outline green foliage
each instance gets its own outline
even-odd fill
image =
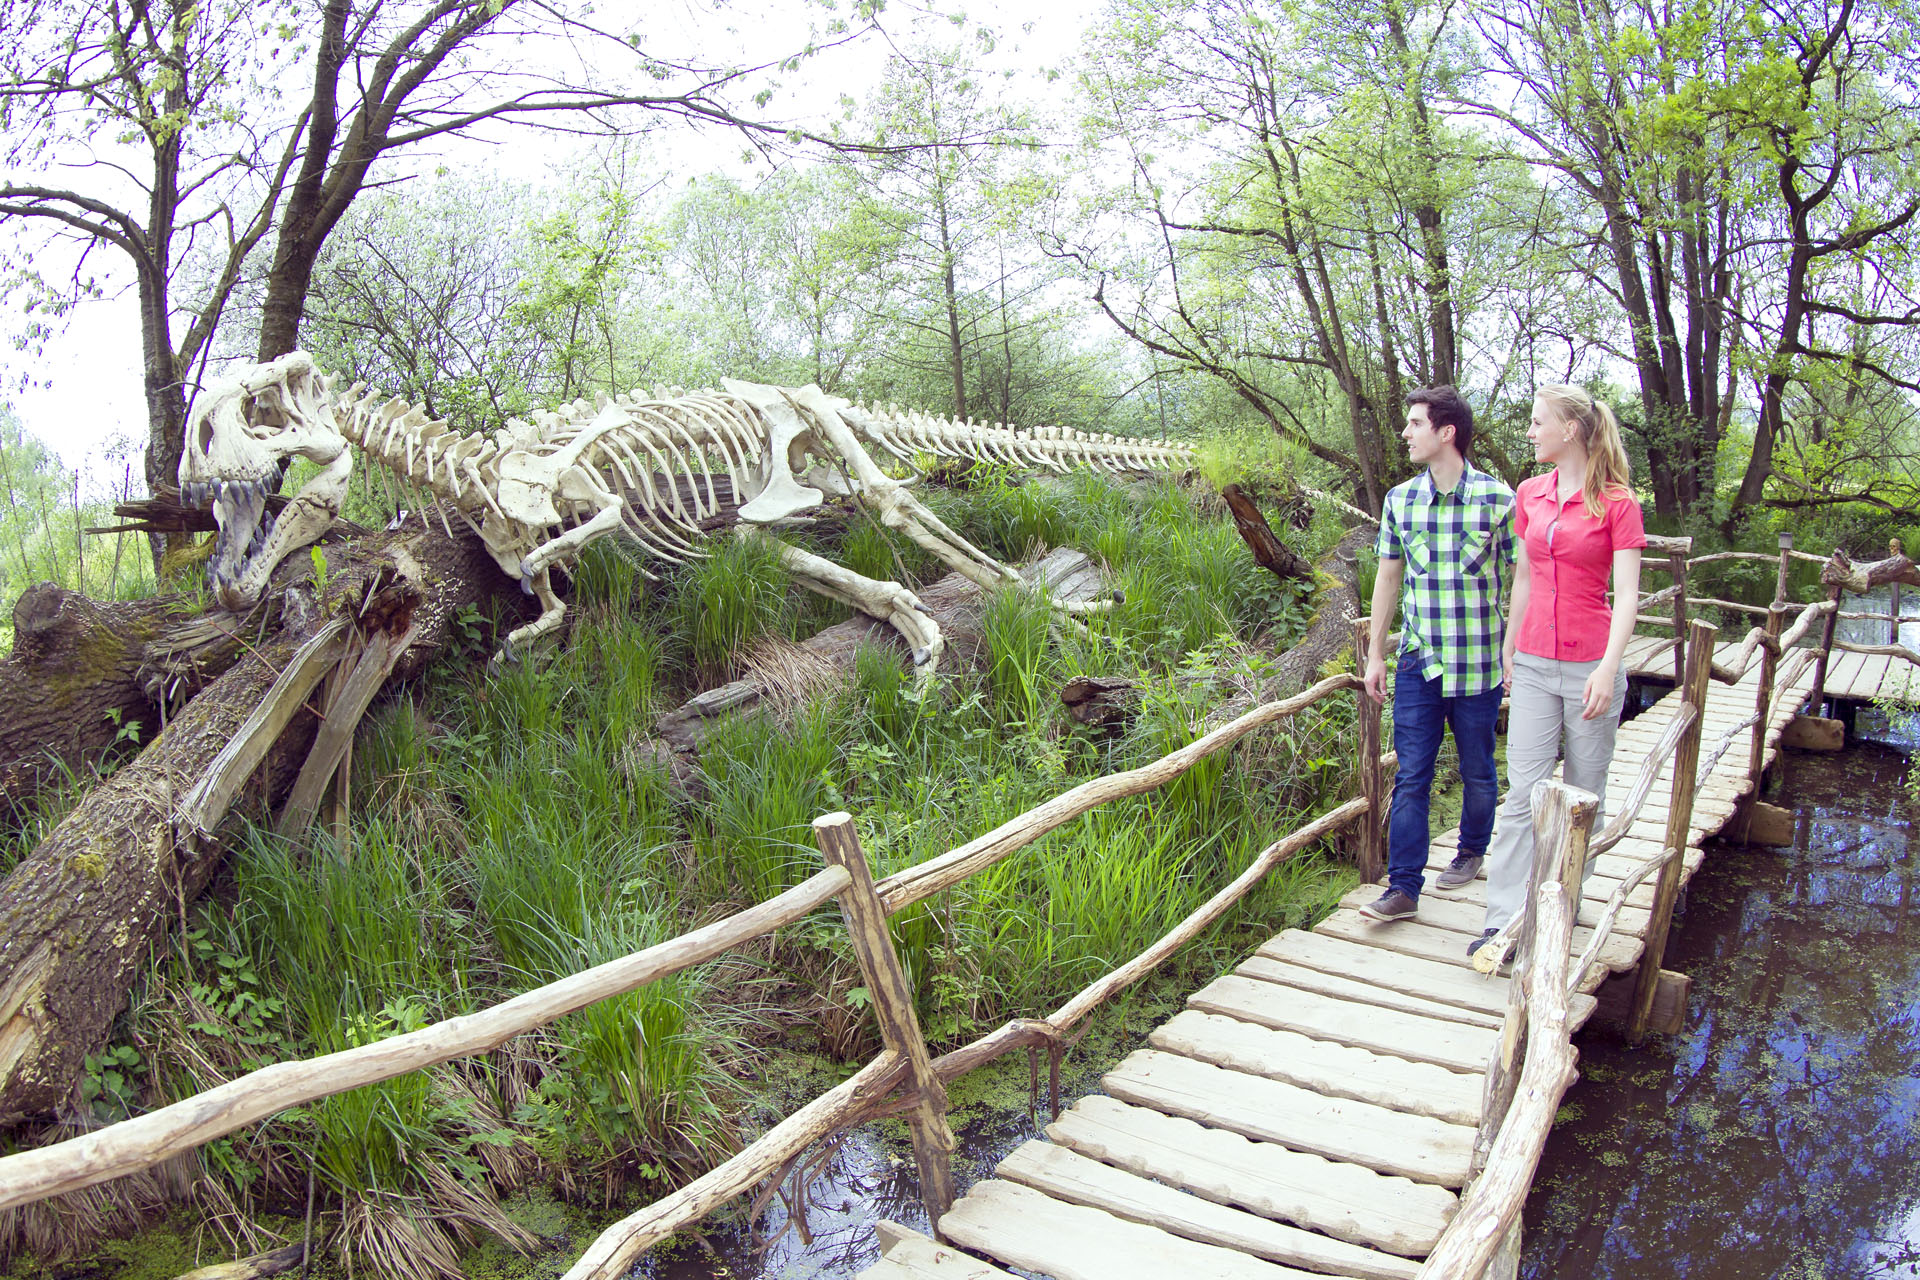
[[[103,493],[98,479],[63,469],[58,458],[43,441],[24,431],[11,412],[0,406],[0,539],[0,654],[11,649],[13,607],[20,594],[36,582],[47,581],[101,599],[134,599],[150,594],[158,587],[144,538],[137,534],[86,535],[85,528],[115,523],[111,505],[132,495],[131,445],[120,439],[109,446],[109,463],[126,461],[125,478]]]
[[[87,1105],[96,1119],[106,1124],[127,1118],[134,1112],[140,1090],[138,1079],[144,1074],[145,1062],[137,1048],[127,1044],[118,1044],[84,1058],[80,1090],[81,1101]]]
[[[786,614],[789,578],[773,544],[765,538],[749,537],[714,542],[710,555],[692,564],[677,581],[673,607],[677,631],[686,638],[694,670],[707,680],[717,683],[732,675],[732,663],[761,635],[778,631]]]

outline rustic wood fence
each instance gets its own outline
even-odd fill
[[[786,1177],[806,1151],[824,1138],[884,1116],[906,1118],[929,1220],[936,1224],[954,1199],[945,1083],[1014,1049],[1048,1050],[1054,1069],[1072,1031],[1096,1009],[1152,972],[1219,919],[1277,865],[1349,827],[1362,876],[1376,879],[1384,866],[1384,822],[1393,755],[1381,753],[1381,712],[1355,675],[1342,673],[1285,700],[1266,703],[1150,764],[1083,783],[946,854],[875,881],[848,814],[828,814],[813,823],[826,866],[783,894],[682,936],[470,1014],[340,1053],[269,1066],[179,1102],[63,1142],[0,1158],[0,1209],[74,1191],[157,1164],[289,1108],[493,1048],[600,1000],[635,990],[775,931],[837,899],[879,1024],[883,1049],[852,1076],[792,1114],[717,1168],[607,1229],[567,1273],[569,1280],[611,1280],[653,1245],[759,1185]],[[1357,700],[1359,795],[1268,845],[1229,883],[1166,935],[1043,1018],[1017,1019],[956,1050],[934,1058],[917,1020],[912,993],[886,928],[888,917],[974,876],[1104,803],[1164,786],[1201,761],[1326,700],[1349,694]],[[1695,787],[1751,722],[1753,771],[1760,769],[1771,701],[1814,661],[1823,672],[1842,593],[1898,579],[1912,562],[1881,562],[1856,570],[1782,546],[1776,599],[1730,665],[1713,661],[1715,628],[1688,618],[1688,569],[1744,552],[1687,560],[1688,539],[1655,539],[1675,580],[1672,589],[1642,598],[1642,610],[1669,601],[1674,626],[1676,670],[1685,691],[1683,708],[1648,759],[1621,813],[1589,840],[1594,800],[1552,783],[1536,799],[1538,896],[1520,930],[1516,980],[1476,1153],[1481,1172],[1422,1276],[1483,1275],[1505,1245],[1516,1255],[1518,1213],[1559,1097],[1573,1077],[1566,1011],[1570,994],[1610,933],[1628,894],[1651,875],[1659,878],[1629,1029],[1644,1033],[1678,888]],[[1621,840],[1669,764],[1673,770],[1666,840],[1615,892],[1581,957],[1569,956],[1573,910],[1585,861]],[[1755,716],[1727,733],[1702,762],[1701,728],[1708,680],[1738,681],[1757,655],[1762,671]],[[1787,568],[1791,556],[1820,560],[1834,576],[1829,599],[1805,606],[1788,625]],[[1779,661],[1824,616],[1822,645]],[[1733,602],[1695,599],[1691,603],[1751,610]]]
[[[0,1209],[74,1191],[157,1164],[298,1105],[493,1048],[596,1002],[672,975],[797,921],[837,899],[878,1021],[883,1049],[853,1075],[783,1120],[735,1156],[696,1180],[607,1229],[567,1273],[570,1280],[607,1280],[624,1272],[648,1248],[770,1179],[783,1179],[809,1147],[837,1133],[888,1115],[906,1118],[929,1220],[936,1223],[952,1202],[952,1136],[946,1121],[945,1083],[1014,1049],[1048,1049],[1055,1070],[1070,1033],[1096,1009],[1152,972],[1224,914],[1276,866],[1358,822],[1364,859],[1380,862],[1381,822],[1360,822],[1385,795],[1383,765],[1378,752],[1380,712],[1352,673],[1329,677],[1292,698],[1263,704],[1149,765],[1082,783],[942,856],[876,881],[847,813],[826,814],[813,824],[826,866],[783,894],[682,936],[462,1017],[331,1055],[269,1066],[179,1102],[63,1142],[0,1158]],[[1362,727],[1364,792],[1265,847],[1241,873],[1170,932],[1043,1018],[1019,1019],[938,1058],[933,1057],[915,1015],[913,995],[887,930],[887,918],[983,871],[1102,804],[1164,786],[1207,758],[1330,698],[1355,696]]]

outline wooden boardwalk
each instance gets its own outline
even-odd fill
[[[1482,928],[1485,879],[1453,894],[1423,894],[1418,920],[1376,926],[1356,911],[1379,888],[1363,885],[1312,931],[1283,931],[1230,973],[1211,982],[1102,1079],[1103,1092],[1082,1098],[955,1203],[940,1225],[947,1239],[979,1257],[886,1226],[886,1256],[861,1275],[879,1280],[980,1280],[1009,1274],[980,1258],[1057,1280],[1338,1277],[1396,1280],[1412,1277],[1457,1208],[1483,1104],[1484,1078],[1507,1006],[1509,978],[1481,976],[1469,966],[1465,946]],[[1572,945],[1578,955],[1619,880],[1660,850],[1668,816],[1663,782],[1619,845],[1599,858],[1585,889]],[[1697,794],[1682,884],[1701,864],[1700,842],[1727,825],[1748,785],[1750,731],[1740,732]],[[1615,931],[1584,978],[1572,1014],[1576,1026],[1592,1014],[1602,982],[1637,966],[1655,889],[1651,879],[1634,891]],[[1608,797],[1620,804],[1681,699],[1677,690],[1622,727]],[[1712,685],[1706,705],[1702,757],[1755,710],[1757,665],[1737,686]],[[1767,760],[1812,684],[1809,670],[1771,710]],[[1886,674],[1850,653],[1835,662],[1828,689],[1858,689]],[[1452,858],[1457,830],[1433,842],[1429,878]],[[1636,642],[1643,661],[1658,642]]]
[[[1837,651],[1830,660],[1825,693],[1828,698],[1838,701],[1868,702],[1885,699],[1914,703],[1920,702],[1920,674],[1904,659],[1884,654],[1867,654]],[[1674,677],[1674,648],[1671,637],[1636,635],[1630,640],[1621,663],[1631,676],[1672,681]],[[1740,647],[1736,641],[1720,641],[1716,646],[1716,659],[1724,659]]]

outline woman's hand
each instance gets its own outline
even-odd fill
[[[1502,666],[1502,687],[1510,696],[1513,686],[1514,655],[1513,651],[1509,650],[1503,653]]]
[[[1583,720],[1589,720],[1605,715],[1611,706],[1618,669],[1616,664],[1604,660],[1590,673],[1583,690]]]

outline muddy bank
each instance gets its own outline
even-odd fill
[[[1594,1036],[1582,1042],[1582,1081],[1568,1094],[1527,1207],[1524,1276],[1599,1280],[1725,1280],[1920,1277],[1920,871],[1915,858],[1915,806],[1905,787],[1918,745],[1911,731],[1861,716],[1863,740],[1838,757],[1789,754],[1783,782],[1769,798],[1799,813],[1794,847],[1772,850],[1715,844],[1693,885],[1666,964],[1695,978],[1689,1018],[1683,1034],[1633,1051]]]

